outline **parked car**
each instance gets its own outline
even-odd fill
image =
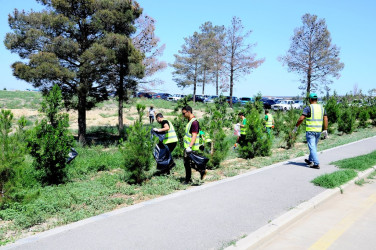
[[[137,97],[140,98],[146,98],[151,99],[152,97],[153,96],[149,93],[145,92],[139,92],[138,94],[137,92]]]
[[[268,99],[263,102],[264,109],[270,109],[273,107],[271,106],[277,104],[277,101],[270,99]]]
[[[214,96],[210,96],[206,98],[205,97],[204,103],[214,103],[215,99],[216,99],[219,97],[215,95]]]
[[[276,111],[279,110],[285,110],[283,111],[290,110],[292,108],[297,109],[299,108],[298,104],[294,104],[296,103],[292,100],[280,100],[280,102],[271,106],[272,109]]]
[[[167,98],[171,96],[170,94],[166,93],[159,93],[155,94],[151,97],[154,99],[162,99],[167,100]]]
[[[240,99],[239,97],[240,104],[243,105],[244,105],[249,102],[253,103],[254,101],[255,100],[251,97],[241,97]]]
[[[204,102],[205,98],[204,96],[200,95],[196,95],[195,97],[195,101],[198,102]]]
[[[233,96],[232,99],[232,103],[235,104],[239,102],[239,99],[238,98]],[[229,104],[230,102],[230,96],[226,96],[226,100]]]
[[[185,95],[179,94],[175,94],[173,95],[168,97],[167,100],[170,101],[177,101],[185,97]]]
[[[298,109],[303,109],[304,107],[304,101],[302,100],[295,100],[295,104],[296,104]]]

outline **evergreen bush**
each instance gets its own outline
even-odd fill
[[[328,130],[329,134],[335,133],[334,132],[334,124],[337,123],[340,115],[340,106],[337,102],[338,97],[335,95],[330,97],[327,102],[325,106],[326,114],[327,112],[328,122]]]
[[[129,127],[127,130],[127,141],[120,140],[119,149],[123,156],[124,162],[123,167],[125,171],[125,181],[131,184],[140,184],[147,179],[147,171],[149,171],[153,163],[152,152],[154,144],[150,137],[150,130],[142,125],[141,121],[136,121],[134,125]]]
[[[368,109],[364,108],[360,111],[359,118],[359,127],[364,128],[368,127],[369,122],[367,121],[370,119],[370,115],[369,114]]]
[[[352,133],[355,127],[355,118],[352,112],[350,107],[348,107],[344,106],[343,110],[342,110],[338,120],[338,131],[341,132],[345,133],[350,134]]]
[[[297,121],[300,116],[300,110],[290,109],[285,114],[283,123],[282,130],[284,133],[284,139],[286,143],[286,147],[288,148],[292,148],[296,142],[298,136],[303,126],[299,126],[297,131],[295,134],[291,132],[295,127]]]
[[[56,84],[49,93],[43,97],[40,111],[46,115],[40,122],[36,122],[35,128],[31,131],[30,136],[27,141],[31,156],[33,157],[33,167],[35,168],[37,175],[37,179],[43,184],[58,184],[66,181],[66,163],[68,155],[73,144],[73,137],[68,130],[69,126],[69,119],[68,114],[59,113],[63,107],[61,90]]]
[[[0,203],[5,200],[12,189],[14,185],[14,179],[17,168],[21,165],[24,160],[26,151],[25,138],[23,129],[26,123],[25,117],[21,117],[18,123],[18,128],[16,132],[12,134],[13,113],[9,110],[1,110],[0,117]]]
[[[250,114],[246,116],[247,122],[246,127],[246,133],[245,140],[239,143],[239,148],[238,150],[240,157],[248,159],[249,158],[253,158],[257,156],[267,156],[271,154],[272,137],[268,135],[265,131],[262,119],[259,113],[256,109],[252,109]]]
[[[275,135],[278,137],[283,130],[284,124],[284,115],[283,111],[276,111],[273,116],[274,122],[274,128],[273,130]]]

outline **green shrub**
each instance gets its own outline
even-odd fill
[[[351,110],[351,108],[347,107],[345,107],[342,111],[339,117],[338,124],[338,131],[341,132],[345,133],[350,134],[353,132],[355,125],[355,118]]]
[[[318,177],[311,181],[315,185],[327,188],[333,188],[338,187],[343,184],[344,184],[357,176],[357,172],[351,169],[346,169],[348,170],[342,170],[334,172],[329,174],[325,174]]]
[[[69,122],[68,114],[59,114],[62,108],[62,96],[61,91],[56,84],[47,95],[43,97],[43,100],[40,111],[44,113],[46,117],[38,123],[37,121],[35,128],[31,130],[31,134],[28,140],[28,146],[30,150],[30,154],[34,158],[33,165],[36,170],[38,180],[44,184],[58,184],[64,182],[66,178],[66,161],[69,151],[73,144],[73,136],[68,132]]]
[[[368,109],[364,108],[360,111],[359,116],[359,127],[365,128],[368,127],[368,120],[370,119],[370,115],[369,114]]]
[[[328,122],[328,131],[330,134],[334,132],[334,130],[333,125],[338,122],[338,121],[340,114],[340,106],[337,102],[338,97],[335,95],[329,98],[325,106],[326,114],[327,112]]]
[[[372,125],[375,126],[376,126],[376,104],[372,105],[374,106],[369,107],[368,111],[369,111],[370,118],[372,121]]]
[[[134,125],[135,126],[130,126],[127,130],[127,140],[120,142],[119,148],[124,160],[125,179],[128,183],[133,184],[139,184],[143,182],[147,178],[146,171],[149,171],[151,167],[153,161],[152,157],[153,143],[150,137],[150,130],[144,127],[138,120]]]
[[[14,185],[14,178],[16,173],[16,169],[21,165],[25,158],[25,138],[23,129],[26,123],[24,116],[18,122],[18,129],[15,133],[11,134],[12,130],[13,113],[9,110],[1,110],[0,117],[0,203],[8,196],[9,192]]]
[[[282,111],[277,111],[273,114],[274,123],[274,127],[273,131],[275,135],[275,136],[279,136],[283,130],[284,124],[284,112]]]
[[[262,119],[261,119],[260,115],[256,109],[252,109],[251,113],[246,116],[247,121],[246,128],[246,133],[245,140],[239,143],[240,145],[238,150],[240,157],[245,158],[253,158],[257,156],[267,156],[271,154],[272,138],[266,133],[264,128]]]
[[[212,141],[210,144],[210,148],[207,149],[209,153],[208,154],[209,161],[207,166],[210,168],[218,168],[222,160],[227,156],[229,147],[229,143],[226,139],[226,135],[223,129],[231,126],[232,122],[232,118],[227,111],[228,105],[224,97],[221,97],[216,100],[214,105],[207,106],[206,113],[203,123],[201,125],[201,129],[207,133],[210,137]]]
[[[302,126],[299,126],[297,131],[295,134],[291,132],[295,127],[297,121],[300,116],[300,110],[291,109],[286,112],[286,113],[284,117],[284,121],[283,123],[282,130],[284,133],[284,139],[286,143],[287,148],[292,148],[294,145],[301,130],[302,130]]]

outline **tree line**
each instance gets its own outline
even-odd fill
[[[23,59],[12,64],[13,75],[30,83],[35,87],[46,93],[56,84],[60,87],[66,108],[78,110],[78,137],[81,144],[86,144],[86,111],[92,109],[97,103],[108,99],[111,93],[115,93],[118,101],[118,126],[120,135],[124,135],[123,118],[123,104],[139,85],[148,86],[156,83],[157,79],[151,79],[152,74],[168,66],[157,58],[163,53],[164,47],[154,33],[154,19],[144,13],[137,1],[129,0],[109,1],[105,0],[35,0],[46,8],[39,12],[32,11],[28,12],[16,10],[7,18],[12,31],[7,34],[3,44],[13,53],[17,53]],[[175,56],[175,62],[170,65],[174,68],[173,78],[180,87],[193,86],[193,101],[199,85],[202,89],[204,95],[206,85],[214,82],[217,96],[220,89],[230,89],[230,107],[232,107],[233,86],[239,79],[261,65],[266,59],[256,57],[252,50],[256,45],[246,42],[252,31],[246,31],[239,17],[233,17],[228,27],[214,25],[209,21],[200,26],[200,31],[184,39],[185,43]],[[316,15],[305,14],[302,18],[303,26],[295,30],[290,48],[285,56],[279,58],[289,69],[301,75],[301,83],[307,94],[313,89],[317,90],[322,83],[327,91],[329,82],[328,76],[339,77],[339,72],[344,66],[339,57],[339,48],[333,45],[324,19],[318,19]]]

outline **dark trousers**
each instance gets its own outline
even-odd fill
[[[200,174],[204,173],[205,171],[205,169],[198,169],[194,162],[191,159],[186,151],[184,149],[184,164],[186,175],[185,180],[186,182],[190,182],[191,180],[192,168],[193,168],[201,173]]]
[[[154,122],[154,116],[149,116],[149,120],[151,124],[152,123]]]
[[[177,142],[175,142],[171,143],[165,144],[168,148],[171,154],[172,154],[173,151],[177,145]]]

